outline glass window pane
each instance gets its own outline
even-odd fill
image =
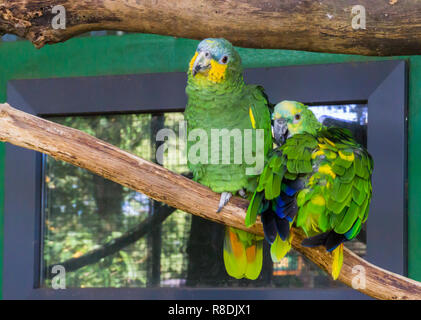
[[[44,244],[44,266],[60,263],[73,258],[78,258],[130,232],[134,232],[138,225],[154,214],[173,212],[153,232],[126,246],[120,251],[109,255],[99,260],[95,257],[83,263],[84,266],[74,271],[66,271],[66,287],[143,287],[157,285],[161,279],[163,285],[176,285],[185,278],[186,268],[186,243],[191,221],[191,215],[156,203],[143,195],[86,171],[50,157],[45,158],[45,190],[44,205],[45,209]],[[179,122],[183,120],[183,113],[172,113],[168,114],[144,114],[77,117],[58,117],[49,119],[59,123],[79,129],[153,162],[156,146],[155,139],[151,139],[160,128],[173,128],[178,131]],[[167,164],[170,169],[179,173],[188,174],[187,165]],[[45,279],[44,286],[51,287],[51,280]]]
[[[272,264],[269,249],[265,242],[264,267],[261,275],[257,281],[232,279],[226,274],[222,254],[224,226],[203,219],[151,200],[143,195],[86,171],[50,157],[44,157],[44,219],[43,262],[45,268],[66,262],[66,284],[68,288],[76,287],[263,287],[329,288],[343,286],[338,282],[332,281],[329,276],[293,250],[280,263]],[[156,161],[155,154],[161,142],[156,142],[156,133],[163,128],[172,129],[176,134],[167,141],[168,145],[184,149],[183,140],[178,138],[183,113],[159,113],[153,114],[136,114],[72,117],[55,117],[50,120],[79,129],[150,161]],[[336,106],[312,106],[311,108],[323,123],[348,127],[356,136],[360,143],[366,146],[367,106],[363,105],[340,105]],[[176,154],[165,151],[164,156],[164,166],[177,173],[189,175],[187,165],[179,162]],[[358,239],[347,245],[361,255],[365,255],[365,228]],[[147,228],[142,227],[152,216],[166,217],[162,223],[155,223]],[[51,288],[51,275],[44,271],[42,285]],[[122,249],[113,249],[121,244]]]

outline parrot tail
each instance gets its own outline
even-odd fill
[[[312,237],[307,238],[302,241],[302,245],[306,247],[310,247],[325,246],[326,250],[330,252],[334,251],[338,246],[344,242],[348,241],[348,240],[344,234],[339,234],[333,231],[328,231],[330,232],[325,232]]]
[[[340,273],[342,267],[343,261],[343,243],[341,243],[332,253],[333,257],[331,274],[333,279],[336,280],[338,277]]]
[[[244,231],[228,227],[227,226],[225,233],[224,245],[223,252],[225,267],[229,275],[237,279],[245,278],[255,280],[260,274],[262,267],[263,252],[262,238]]]
[[[263,226],[265,237],[267,241],[272,245],[278,235],[282,241],[286,241],[289,237],[290,233],[290,227],[294,220],[298,210],[295,194],[297,192],[291,188],[286,187],[288,191],[282,191],[280,195],[276,199],[272,200],[272,207],[261,213],[261,219]]]
[[[332,253],[333,258],[331,275],[334,280],[338,279],[343,262],[343,243],[350,240],[348,240],[345,234],[339,234],[333,231],[329,231],[303,240],[301,245],[308,247],[325,246],[326,250]]]
[[[287,240],[282,240],[279,235],[277,235],[275,240],[272,244],[270,249],[272,261],[276,263],[276,262],[280,262],[289,251],[291,248],[292,234],[291,232]]]
[[[261,214],[261,219],[263,227],[265,238],[269,244],[273,244],[278,236],[284,241],[289,237],[290,231],[290,224],[288,220],[284,218],[280,218],[271,210],[266,211]]]

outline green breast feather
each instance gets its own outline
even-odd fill
[[[255,164],[246,164],[245,153],[243,142],[239,145],[234,143],[235,139],[231,137],[229,154],[224,153],[221,138],[218,145],[212,144],[212,130],[219,129],[225,129],[234,134],[235,130],[241,130],[240,139],[244,141],[244,129],[250,129],[253,143],[251,147],[252,157],[256,156],[256,129],[263,129],[264,139],[263,160],[272,146],[272,140],[270,124],[270,114],[267,100],[260,87],[244,85],[240,90],[232,88],[232,93],[220,94],[216,96],[211,92],[212,99],[204,90],[188,90],[189,101],[184,114],[188,124],[188,135],[195,132],[199,129],[207,143],[206,161],[194,163],[189,159],[188,164],[193,173],[195,180],[209,187],[216,192],[230,192],[234,193],[243,188],[252,192],[256,187],[258,174],[252,175],[246,174],[246,168],[251,168]],[[188,152],[196,151],[198,139],[188,142]],[[241,155],[241,163],[234,163],[235,157]],[[216,163],[213,160],[216,154],[220,162]],[[223,162],[229,155],[229,162]]]

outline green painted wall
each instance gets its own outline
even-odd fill
[[[13,42],[0,42],[0,102],[6,101],[6,85],[9,80],[16,79],[67,77],[128,74],[139,73],[179,71],[185,70],[198,42],[193,40],[142,34],[129,34],[122,36],[83,37],[72,39],[64,43],[47,46],[39,50],[35,49],[31,44],[25,41]],[[409,274],[411,278],[421,280],[421,251],[416,247],[421,241],[421,212],[421,197],[416,197],[421,191],[421,166],[417,166],[417,159],[421,159],[421,84],[421,56],[397,57],[388,59],[407,58],[410,62],[409,111],[409,168],[408,239],[409,261]],[[386,58],[378,58],[358,56],[314,53],[296,51],[238,48],[246,68],[346,62],[359,61],[381,60]],[[3,221],[4,169],[4,143],[0,144],[0,262],[3,258]],[[2,264],[0,263],[0,274],[2,274]],[[0,276],[0,289],[2,279]]]

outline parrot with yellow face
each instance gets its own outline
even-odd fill
[[[275,106],[272,116],[274,137],[279,147],[273,150],[261,175],[247,212],[246,226],[252,226],[260,212],[266,240],[271,244],[272,261],[280,261],[291,248],[291,235],[290,228],[293,224],[304,231],[307,237],[301,244],[308,247],[323,246],[333,255],[331,276],[335,279],[339,276],[343,260],[343,243],[354,239],[359,233],[368,216],[372,190],[371,178],[373,167],[373,160],[365,148],[357,143],[348,130],[334,127],[324,127],[317,119],[309,108],[301,103],[293,101],[283,101]]]
[[[200,137],[206,140],[204,149],[197,148],[197,141],[188,141],[187,145],[188,161],[188,166],[193,173],[193,179],[198,182],[221,194],[219,207],[214,209],[219,212],[229,200],[232,195],[238,194],[245,198],[249,198],[257,188],[257,179],[263,168],[266,156],[273,146],[271,128],[270,105],[262,87],[245,83],[243,79],[241,58],[231,43],[224,39],[213,39],[209,38],[200,42],[189,65],[186,91],[188,102],[185,111],[185,118],[187,122],[187,134],[200,133]],[[263,238],[234,228],[226,228],[223,252],[225,266],[228,274],[235,278],[242,278],[255,279],[259,276],[262,266],[262,242]],[[214,130],[225,130],[224,135],[241,132],[241,138],[249,131],[254,142],[249,145],[242,143],[231,143],[228,150],[221,150],[212,144],[212,139]],[[262,157],[261,169],[250,173],[250,165],[245,159],[245,150],[247,146],[251,148],[252,157]],[[202,161],[192,161],[191,153],[199,149],[203,152],[199,155]],[[258,148],[257,139],[259,131],[263,137],[262,148]],[[233,161],[235,154],[241,154],[241,161]],[[225,161],[227,153],[230,157],[230,162]],[[215,164],[215,159],[223,159]]]

